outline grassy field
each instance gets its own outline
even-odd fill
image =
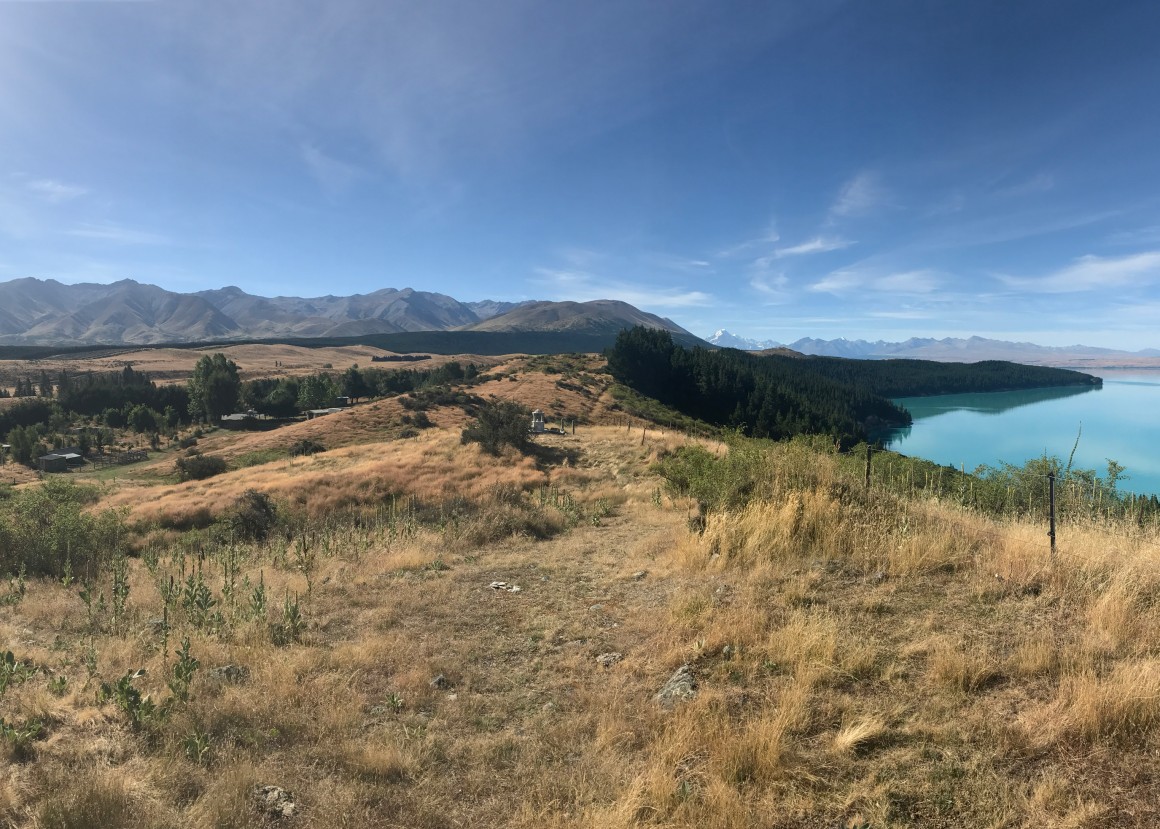
[[[694,443],[725,459],[726,445],[626,420],[594,360],[505,361],[475,393],[518,400],[579,422],[576,433],[541,438],[533,455],[492,457],[458,441],[466,416],[459,408],[430,410],[434,426],[405,438],[399,401],[383,401],[274,433],[211,433],[198,448],[256,462],[207,481],[176,484],[161,479],[173,455],[101,485],[94,508],[123,510],[134,555],[114,562],[91,584],[30,576],[0,586],[0,639],[14,656],[0,665],[4,765],[0,766],[0,825],[19,827],[704,827],[1145,827],[1160,819],[1160,541],[1153,530],[1107,521],[1063,524],[1053,565],[1043,524],[995,520],[922,493],[910,497],[862,484],[856,463],[804,442],[754,448],[761,472],[744,494],[706,513],[658,475],[657,461]],[[287,517],[262,541],[246,538],[229,520],[252,489],[268,494]],[[273,817],[254,792],[279,786],[294,805],[292,817]],[[656,694],[685,665],[696,693],[662,704]],[[328,451],[306,458],[275,457],[295,440],[321,437]]]

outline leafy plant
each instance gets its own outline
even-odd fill
[[[199,729],[195,729],[192,733],[185,737],[182,743],[186,756],[198,766],[208,766],[212,759],[212,746],[208,735]]]
[[[124,614],[130,589],[127,558],[123,555],[119,555],[113,560],[112,609],[114,630],[119,632],[123,631]]]
[[[8,592],[2,597],[0,597],[0,605],[13,606],[19,604],[23,599],[26,593],[26,569],[23,562],[17,575],[9,581],[9,585]]]
[[[281,646],[294,642],[298,642],[306,627],[306,621],[300,611],[297,593],[292,600],[288,592],[284,600],[282,615],[280,620],[272,626],[271,635],[274,644]]]
[[[43,733],[43,724],[38,720],[29,720],[22,724],[10,723],[0,716],[0,739],[8,745],[14,759],[21,760],[26,759],[30,753],[31,743]]]
[[[191,623],[199,630],[208,626],[213,619],[211,612],[216,603],[209,586],[205,583],[200,569],[194,573],[190,573],[186,580],[181,598],[181,603]]]
[[[404,698],[397,692],[392,692],[387,695],[386,704],[395,714],[399,714],[402,710],[404,708],[405,702]]]
[[[133,685],[133,681],[145,675],[146,671],[142,668],[125,674],[114,683],[102,682],[98,694],[98,703],[111,701],[128,716],[131,724],[135,730],[163,716],[163,711],[157,707],[150,697],[144,694]]]
[[[171,677],[168,686],[175,698],[182,702],[189,701],[189,689],[194,673],[201,664],[190,652],[190,643],[189,638],[185,637],[182,642],[182,646],[175,654],[176,660],[171,670]]]
[[[36,672],[36,668],[26,663],[16,659],[14,653],[9,650],[0,655],[0,697],[4,694],[10,685],[19,685],[31,678]]]
[[[264,574],[260,574],[259,582],[251,591],[249,599],[249,614],[251,619],[260,619],[265,618],[267,610],[267,594],[264,582]]]

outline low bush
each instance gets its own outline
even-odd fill
[[[40,487],[18,490],[7,500],[0,503],[0,572],[15,573],[23,567],[29,575],[72,576],[90,578],[97,576],[105,562],[125,551],[125,526],[121,515],[111,509],[94,514],[84,509],[98,497],[96,489],[53,478]]]
[[[197,452],[187,457],[178,459],[175,463],[175,467],[179,480],[183,482],[191,480],[202,480],[218,475],[227,471],[227,464],[222,458],[214,456],[208,456]]]
[[[308,456],[326,451],[325,446],[313,440],[304,438],[292,444],[289,448],[289,453],[292,457],[303,456]]]
[[[248,489],[240,496],[235,504],[224,517],[224,522],[236,538],[258,541],[265,540],[277,525],[279,517],[275,502],[268,494],[254,489]]]
[[[530,409],[511,401],[489,401],[480,406],[475,423],[464,429],[461,435],[461,443],[477,442],[489,454],[498,455],[504,446],[510,446],[525,454],[532,444],[528,434],[531,415]]]

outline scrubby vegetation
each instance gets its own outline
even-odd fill
[[[475,421],[463,430],[461,437],[463,443],[478,443],[486,452],[497,456],[505,446],[520,452],[525,452],[530,445],[529,431],[531,420],[531,411],[526,407],[511,401],[492,401],[482,405],[478,411]]]
[[[223,473],[227,470],[228,466],[224,459],[216,456],[202,454],[194,450],[192,454],[176,459],[175,468],[179,481],[203,480]]]
[[[0,499],[0,573],[58,577],[68,580],[96,577],[110,562],[125,553],[126,537],[122,516],[111,510],[90,511],[85,509],[98,500],[100,494],[95,488],[76,485],[63,480],[51,479],[42,486],[17,490]]]
[[[972,475],[876,451],[866,483],[864,445],[847,451],[828,435],[769,443],[727,433],[721,441],[627,422],[604,377],[585,385],[565,405],[584,405],[597,424],[545,439],[535,457],[461,442],[464,406],[430,402],[431,427],[406,441],[395,438],[399,400],[368,406],[362,441],[345,437],[359,409],[300,425],[295,440],[325,427],[327,451],[277,458],[177,485],[142,478],[81,489],[56,480],[0,490],[0,576],[0,757],[0,825],[145,827],[392,826],[419,827],[669,827],[1152,826],[1160,815],[1155,753],[1160,747],[1160,542],[1155,516],[1116,491],[1119,469],[1075,470],[1059,459]],[[478,391],[481,401],[554,378],[514,361]],[[199,445],[238,458],[268,451],[270,436],[217,432]],[[1059,473],[1058,553],[1050,559],[1041,493],[1044,469]],[[296,805],[294,818],[273,817],[262,787],[277,787]],[[690,681],[680,696],[661,702],[657,693],[675,673]],[[42,566],[21,568],[27,545],[43,541]]]

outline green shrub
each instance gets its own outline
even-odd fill
[[[479,407],[476,422],[464,429],[461,436],[461,443],[477,442],[489,454],[498,455],[504,446],[510,446],[525,454],[529,450],[531,443],[528,432],[530,423],[531,413],[529,409],[512,401],[487,401]]]
[[[227,464],[221,457],[202,455],[199,451],[189,456],[177,459],[175,466],[179,481],[200,480],[209,478],[227,471]]]
[[[302,439],[290,445],[289,453],[292,457],[299,456],[307,456],[326,451],[326,448],[321,444],[313,440],[307,439]]]
[[[67,571],[81,578],[94,578],[108,561],[124,552],[125,529],[122,515],[110,509],[95,514],[84,511],[99,495],[94,488],[77,485],[62,479],[51,478],[44,485],[16,491],[7,501],[0,501],[0,573],[15,573],[23,567],[29,575],[47,575],[59,577]]]
[[[278,523],[277,507],[272,498],[266,493],[253,489],[247,489],[223,519],[236,538],[259,541],[265,540]]]

